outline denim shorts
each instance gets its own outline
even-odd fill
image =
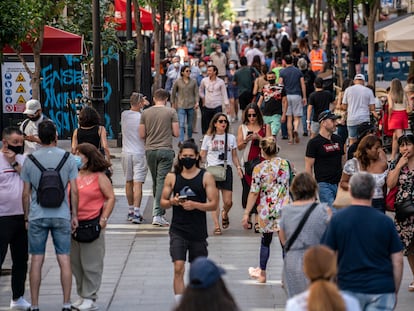
[[[360,304],[362,310],[394,310],[396,302],[396,298],[395,293],[372,294],[359,293],[355,292],[347,291],[342,291],[352,296],[358,300]]]
[[[349,124],[347,127],[348,132],[348,136],[349,138],[353,138],[354,139],[358,137],[358,125],[350,126]]]
[[[45,253],[46,245],[49,232],[50,230],[52,237],[55,250],[56,255],[66,255],[70,254],[71,242],[71,223],[69,220],[61,218],[42,218],[29,221],[28,231],[29,253],[35,255],[44,255]]]
[[[206,240],[196,241],[191,241],[183,238],[179,235],[175,233],[170,231],[169,236],[170,234],[170,255],[173,262],[179,260],[186,261],[187,255],[187,250],[189,255],[189,262],[191,262],[196,258],[201,256],[206,257],[208,256],[208,251],[207,249],[208,243]]]

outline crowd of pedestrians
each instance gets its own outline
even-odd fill
[[[410,77],[404,90],[400,81],[392,81],[388,97],[389,128],[394,131],[390,161],[383,150],[382,141],[375,133],[376,123],[382,114],[376,110],[374,93],[365,84],[365,76],[359,72],[337,95],[326,89],[321,75],[326,69],[326,53],[314,39],[310,48],[305,35],[297,41],[288,26],[253,29],[236,24],[228,34],[217,33],[212,29],[194,36],[191,51],[183,44],[178,48],[171,48],[165,65],[166,87],[154,91],[152,104],[143,94],[132,92],[129,110],[122,112],[122,166],[125,177],[125,192],[128,203],[127,219],[136,225],[143,224],[142,187],[149,169],[153,182],[153,204],[151,225],[169,227],[170,251],[174,272],[173,287],[178,310],[204,309],[200,303],[207,301],[202,292],[214,291],[227,310],[239,310],[220,277],[225,272],[206,258],[208,254],[207,212],[211,213],[214,226],[213,235],[221,236],[229,228],[234,189],[242,186],[243,227],[261,234],[259,266],[247,269],[248,275],[259,283],[267,283],[266,269],[275,232],[283,248],[283,285],[288,296],[287,310],[320,310],[330,310],[349,310],[394,309],[402,277],[403,254],[407,257],[414,276],[414,134],[407,133],[409,108],[414,105],[414,79]],[[71,154],[58,148],[55,125],[43,115],[40,101],[31,100],[26,103],[26,119],[19,128],[8,127],[3,131],[0,158],[0,225],[8,229],[0,232],[0,258],[3,263],[9,244],[13,260],[11,309],[39,310],[39,293],[47,238],[50,231],[60,269],[63,297],[62,310],[96,310],[105,250],[105,227],[116,202],[111,182],[111,159],[105,130],[95,109],[84,107],[79,116],[79,128],[73,132]],[[311,135],[304,154],[305,172],[295,172],[294,163],[280,157],[278,139],[286,139],[289,145],[300,144],[300,134]],[[339,195],[338,186],[349,194],[349,204],[341,211],[333,203]],[[384,214],[387,208],[386,200],[392,189],[394,194],[395,219]],[[30,277],[31,305],[23,297],[30,253]],[[78,300],[71,304],[72,273],[75,277]],[[187,289],[184,280],[186,259],[190,262],[190,282]],[[230,125],[241,118],[241,123],[235,136],[230,130]],[[199,126],[203,135],[199,147],[193,137]],[[168,207],[173,209],[171,223],[164,216]],[[174,154],[173,137],[178,138],[178,155]],[[196,123],[198,110],[201,114],[201,126]],[[409,284],[408,291],[414,291],[414,281]],[[354,150],[345,163],[345,153]],[[315,258],[325,264],[317,266]],[[241,223],[232,219],[232,225]]]

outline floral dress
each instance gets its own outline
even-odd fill
[[[394,221],[401,240],[404,246],[404,255],[406,256],[414,253],[414,216],[403,219],[399,219],[395,217]],[[406,198],[411,197],[411,200],[414,200],[414,171],[409,170],[408,166],[404,166],[401,170],[399,175],[398,182],[398,189],[395,202],[403,202]]]
[[[287,161],[278,157],[276,157],[269,160],[265,160],[256,166],[253,171],[252,182],[250,192],[259,193],[260,200],[257,208],[259,224],[261,233],[268,233],[278,231],[279,227],[278,221],[280,217],[280,212],[284,205],[289,203],[289,184],[290,176],[289,165]]]

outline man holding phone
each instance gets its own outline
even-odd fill
[[[167,174],[160,202],[162,208],[166,209],[173,206],[173,214],[170,229],[170,253],[174,266],[174,290],[176,301],[178,303],[185,288],[184,281],[185,263],[188,251],[189,262],[200,256],[207,257],[208,253],[207,248],[208,244],[206,240],[208,236],[207,232],[206,211],[211,211],[215,210],[218,204],[218,192],[214,178],[212,175],[200,167],[199,163],[200,159],[198,148],[192,139],[183,143],[178,154],[178,160],[174,167],[174,172]]]

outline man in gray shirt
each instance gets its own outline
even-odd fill
[[[154,198],[153,209],[153,219],[152,224],[158,226],[169,226],[169,222],[164,217],[166,211],[160,207],[160,200],[166,174],[171,170],[174,158],[174,152],[171,138],[179,136],[179,131],[178,118],[175,109],[165,106],[169,95],[167,91],[163,89],[157,89],[154,94],[154,99],[155,105],[143,111],[140,122],[139,129],[140,138],[145,139],[145,152],[148,166],[150,170],[153,182],[153,194]]]

